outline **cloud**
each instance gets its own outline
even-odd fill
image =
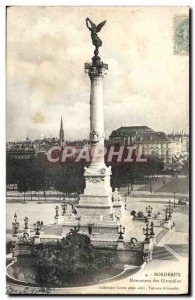
[[[84,72],[84,62],[90,61],[94,50],[90,40],[90,34],[85,25],[85,19],[88,15],[96,23],[106,19],[107,23],[100,33],[103,43],[100,52],[103,61],[109,65],[108,75],[104,78],[105,131],[109,132],[122,125],[147,125],[156,130],[163,130],[169,132],[183,129],[188,132],[188,90],[189,80],[188,76],[189,60],[187,56],[174,56],[173,51],[173,18],[175,14],[188,14],[188,9],[184,7],[155,8],[97,7],[9,7],[7,17],[7,139],[12,140],[17,138],[24,139],[27,135],[31,138],[36,138],[42,136],[58,136],[60,119],[62,114],[64,121],[65,133],[68,138],[81,138],[88,137],[89,127],[89,106],[90,80]]]
[[[32,120],[36,125],[36,123],[41,124],[45,123],[45,117],[43,113],[41,112],[37,112],[33,115]]]

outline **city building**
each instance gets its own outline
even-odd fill
[[[184,133],[183,131],[180,133],[176,133],[168,134],[168,138],[172,141],[174,142],[175,146],[175,153],[182,153],[180,154],[184,155],[189,153],[189,135]]]
[[[113,143],[117,143],[130,145],[133,144],[137,137],[144,133],[153,132],[154,132],[152,129],[146,126],[130,126],[126,127],[121,127],[115,130],[113,130],[109,138],[109,140]]]
[[[135,139],[134,144],[138,147],[142,146],[143,152],[146,157],[152,157],[160,159],[166,164],[172,164],[173,150],[173,145],[174,143],[169,140],[167,135],[163,132],[156,132],[152,131],[154,132],[146,132],[140,135]]]
[[[51,147],[56,146],[60,146],[62,147],[66,145],[74,146],[79,148],[89,144],[89,140],[86,139],[80,140],[69,141],[64,139],[64,133],[62,117],[61,118],[59,134],[59,137],[51,137],[47,138],[45,137],[40,139],[36,139],[32,141],[27,137],[26,141],[8,142],[6,144],[6,148],[7,156],[8,158],[17,159],[29,159],[36,156],[37,154],[41,153],[43,154],[47,152]]]
[[[7,154],[7,158],[10,158],[18,160],[19,159],[24,160],[22,159],[27,160],[36,156],[36,149],[35,151],[34,143],[27,137],[28,138],[24,141],[14,142],[8,142],[6,145]]]
[[[175,163],[182,163],[183,159],[187,161],[189,154],[189,135],[183,132],[179,133],[166,134],[162,132],[155,131],[147,126],[128,126],[124,127],[121,127],[115,130],[113,130],[108,140],[105,141],[105,145],[108,146],[111,144],[118,144],[132,146],[136,146],[136,148],[142,147],[143,154],[147,157],[151,157],[161,159],[165,165],[169,165]],[[64,135],[63,122],[61,117],[59,137],[36,139],[32,141],[27,137],[26,141],[9,142],[6,144],[7,156],[8,158],[17,159],[29,159],[36,156],[39,153],[46,153],[51,147],[56,146],[62,146],[66,145],[78,147],[79,148],[90,143],[88,139],[69,141],[64,139]]]
[[[179,159],[184,156],[187,157],[189,153],[189,136],[183,133],[177,134],[170,134],[168,135],[163,132],[157,132],[150,128],[146,126],[130,126],[126,127],[121,127],[115,130],[113,130],[108,140],[112,143],[118,143],[124,145],[136,146],[136,148],[141,146],[143,150],[143,154],[147,157],[152,157],[160,159],[166,164],[169,165],[176,162]]]

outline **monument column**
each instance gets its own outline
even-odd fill
[[[105,137],[104,128],[104,122],[103,91],[103,79],[107,69],[108,69],[108,65],[103,63],[98,55],[99,53],[99,48],[103,43],[97,35],[97,32],[99,32],[105,23],[105,21],[101,23],[97,26],[92,23],[88,18],[86,22],[88,28],[91,32],[92,43],[95,47],[94,55],[91,63],[85,63],[85,70],[89,77],[91,82],[90,99],[90,141],[91,147],[90,152],[91,156],[91,160],[89,168],[85,168],[85,174],[86,188],[83,195],[98,195],[111,196],[112,191],[110,183],[111,168],[106,167],[104,160],[104,141]],[[105,202],[110,202],[110,198]],[[88,27],[90,23],[91,27]]]
[[[117,200],[117,204],[112,201],[112,189],[110,183],[111,171],[111,167],[106,167],[104,159],[104,142],[105,136],[104,132],[103,83],[103,79],[107,69],[108,69],[108,65],[103,63],[98,55],[99,53],[98,49],[102,46],[102,42],[97,34],[105,24],[105,21],[96,26],[88,17],[86,20],[86,24],[91,33],[92,42],[95,47],[94,55],[91,63],[85,63],[85,70],[89,77],[91,82],[90,89],[90,127],[91,161],[89,167],[85,169],[84,175],[86,186],[83,194],[79,194],[79,202],[77,205],[77,215],[71,216],[71,218],[66,219],[64,226],[64,234],[66,234],[70,228],[78,224],[79,219],[80,232],[88,235],[92,241],[93,245],[104,246],[112,246],[116,247],[118,238],[118,229],[119,223],[125,226],[121,213],[125,214],[124,220],[127,221],[126,215],[127,211],[122,209],[122,202]]]
[[[105,166],[104,161],[104,140],[105,136],[104,129],[104,118],[103,95],[103,79],[105,67],[102,64],[101,70],[101,74],[99,74],[97,69],[94,66],[92,70],[89,70],[89,76],[91,81],[90,104],[90,134],[91,154],[91,167],[101,167]]]

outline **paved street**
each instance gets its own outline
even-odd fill
[[[55,208],[57,204],[60,208],[59,212],[63,213],[60,206],[62,202],[50,203],[42,203],[38,204],[35,202],[29,202],[25,203],[7,203],[6,216],[6,221],[7,229],[11,229],[12,227],[12,223],[14,220],[14,214],[16,213],[18,217],[18,220],[20,224],[20,225],[22,229],[24,225],[24,221],[23,221],[26,216],[29,218],[29,225],[32,226],[38,220],[42,220],[45,225],[49,225],[54,223],[55,209]],[[68,206],[68,210],[71,210],[71,206]]]
[[[57,204],[60,208],[60,213],[62,213],[61,202],[56,201],[53,203],[46,203],[45,201],[38,204],[36,202],[16,203],[7,203],[7,233],[11,234],[12,230],[12,223],[14,219],[13,217],[16,212],[21,230],[24,225],[24,221],[23,221],[26,216],[29,218],[29,226],[33,228],[33,224],[38,220],[42,220],[45,226],[49,225],[54,224],[55,208]],[[150,205],[153,209],[153,216],[159,212],[164,216],[166,207],[167,209],[169,199],[161,197],[162,198],[156,197],[158,198],[148,196],[144,198],[140,197],[134,197],[134,195],[126,196],[127,209],[130,213],[133,210],[140,211],[147,215],[146,210],[146,206]],[[174,210],[173,219],[176,224],[176,232],[180,232],[187,233],[189,224],[188,219],[188,206],[178,206],[178,204]],[[133,222],[134,226],[131,232],[138,240],[143,240],[143,236],[142,229],[145,222]],[[72,208],[70,204],[67,208],[70,213]],[[184,237],[180,236],[180,242],[182,243],[183,238]],[[156,235],[159,229],[156,227]]]

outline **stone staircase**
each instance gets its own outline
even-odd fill
[[[165,249],[174,256],[177,260],[181,260],[181,256],[172,249],[167,245],[165,245],[164,248]]]
[[[54,235],[61,236],[62,234],[63,229],[62,225],[56,224],[51,226],[50,226],[44,230],[44,235]]]
[[[179,258],[174,255],[176,254],[172,252],[174,251],[169,251],[169,249],[165,247],[155,247],[153,251],[153,255],[152,256],[154,261],[154,259],[161,260],[168,260],[177,261],[178,259]]]
[[[153,259],[164,260],[170,260],[179,261],[181,258],[181,256],[168,245],[166,243],[170,235],[173,231],[169,229],[164,228],[157,234],[156,239],[156,247],[154,247],[152,258],[153,256]]]
[[[165,228],[161,230],[156,236],[156,245],[159,245],[160,242],[162,242],[162,238],[163,240],[168,233],[169,233],[169,229],[165,229]]]

